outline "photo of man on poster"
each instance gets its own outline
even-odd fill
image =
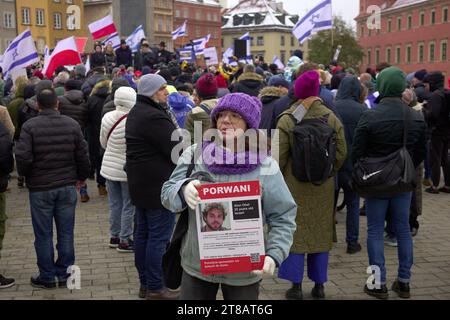
[[[202,218],[205,224],[201,229],[201,232],[225,231],[228,231],[229,229],[223,226],[224,223],[227,216],[227,211],[224,205],[220,203],[208,203],[205,207],[202,212]]]

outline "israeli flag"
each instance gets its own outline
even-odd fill
[[[292,31],[294,35],[299,41],[300,43],[304,43],[308,39],[315,33],[322,30],[331,29],[332,27],[332,4],[331,0],[325,0],[319,4],[313,9],[306,14],[302,19],[297,22]]]
[[[275,55],[273,59],[273,64],[276,64],[279,69],[283,70],[285,67],[281,60]]]
[[[234,54],[234,50],[233,48],[228,48],[224,53],[223,52],[222,61],[227,64],[230,64],[232,61],[230,59]]]
[[[210,39],[210,34],[207,35],[207,36],[193,41],[195,54],[196,56],[201,55],[204,53],[204,48],[205,50],[206,46]]]
[[[24,69],[28,66],[37,62],[39,62],[39,56],[36,49],[35,44],[31,35],[31,31],[28,29],[15,38],[6,50],[3,56],[3,60],[2,65],[5,78],[7,78],[8,74],[16,70]]]
[[[127,45],[129,46],[133,53],[139,51],[140,41],[145,38],[145,34],[142,25],[141,25],[137,27],[133,32],[126,40]]]
[[[119,49],[121,40],[117,32],[111,35],[103,41],[103,45],[106,46],[110,41],[112,44],[112,46],[114,50]]]
[[[187,20],[185,20],[182,26],[181,26],[174,31],[172,32],[172,36],[173,40],[175,40],[179,37],[187,36],[186,35]]]
[[[239,60],[248,64],[252,64],[253,62],[251,54],[251,41],[249,31],[239,38],[239,40],[246,40],[247,45],[246,58],[246,59]]]

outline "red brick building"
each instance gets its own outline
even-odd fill
[[[408,73],[424,68],[428,70],[439,70],[449,75],[450,71],[449,47],[450,43],[450,0],[360,0],[360,14],[355,19],[357,23],[357,32],[360,44],[363,48],[365,56],[361,65],[361,72],[365,71],[367,67],[374,67],[380,62],[387,62],[400,68]],[[381,28],[370,30],[367,23],[370,15],[366,13],[370,5],[378,5],[381,9]]]
[[[179,38],[174,42],[174,48],[180,48],[186,45],[190,40],[194,40],[205,36],[211,33],[211,37],[207,47],[216,47],[219,55],[221,54],[221,25],[221,7],[217,1],[213,0],[175,0],[174,5],[174,29],[175,29],[182,25],[185,20],[188,20],[187,25],[187,36]]]

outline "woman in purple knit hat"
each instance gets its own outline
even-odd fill
[[[279,132],[280,154],[279,165],[288,186],[298,206],[296,219],[297,227],[289,256],[280,267],[278,276],[283,279],[288,280],[292,283],[292,288],[286,292],[286,298],[292,300],[299,300],[303,299],[302,288],[305,258],[307,255],[308,276],[315,284],[311,293],[313,298],[320,299],[325,298],[324,283],[327,282],[328,254],[332,247],[333,240],[335,176],[346,158],[346,146],[344,128],[332,111],[325,106],[322,100],[318,97],[320,84],[318,71],[308,71],[301,75],[295,82],[294,91],[297,101],[286,111],[280,117],[277,128]],[[336,134],[336,156],[333,171],[323,183],[319,185],[298,180],[294,175],[294,165],[299,165],[293,161],[294,142],[293,133],[295,124],[294,120],[300,109],[303,109],[303,118],[295,121],[318,119],[327,123],[329,127],[333,128]]]
[[[163,205],[174,212],[179,212],[189,206],[189,228],[184,237],[181,250],[181,263],[183,270],[180,300],[215,300],[220,285],[225,300],[257,300],[262,274],[273,274],[276,267],[280,265],[287,257],[292,243],[292,237],[296,227],[295,222],[296,206],[276,162],[262,146],[259,150],[253,150],[254,141],[241,144],[252,129],[257,135],[261,116],[261,102],[256,98],[243,93],[235,93],[224,96],[211,113],[211,126],[216,137],[213,143],[204,136],[202,145],[189,147],[182,155],[175,170],[169,180],[163,185],[161,197]],[[265,255],[263,269],[251,272],[219,275],[203,275],[200,270],[200,259],[195,210],[200,200],[196,188],[203,182],[192,178],[185,178],[195,150],[201,151],[202,158],[196,162],[192,177],[202,172],[202,176],[209,176],[209,180],[219,183],[260,180],[263,215],[262,220],[267,223],[269,232],[265,240]],[[247,146],[239,150],[240,145]]]

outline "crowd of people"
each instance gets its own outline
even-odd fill
[[[204,68],[185,62],[178,63],[161,42],[158,53],[144,40],[134,56],[125,42],[115,52],[110,44],[104,48],[98,42],[90,58],[91,69],[88,74],[82,64],[69,71],[61,65],[51,79],[45,79],[40,68],[28,69],[28,77],[0,80],[0,251],[5,232],[7,184],[13,182],[10,175],[16,162],[19,188],[28,187],[39,274],[31,278],[31,286],[48,289],[66,286],[68,267],[75,264],[74,235],[75,211],[79,195],[81,203],[90,201],[86,179],[96,179],[99,197],[108,197],[110,229],[110,239],[104,239],[106,245],[122,253],[133,253],[140,282],[139,298],[151,299],[215,299],[220,285],[225,299],[258,299],[260,281],[263,274],[272,275],[278,266],[278,277],[291,281],[292,287],[286,293],[286,299],[299,300],[303,298],[304,262],[307,258],[307,275],[315,284],[311,294],[316,299],[325,299],[325,285],[328,280],[328,258],[336,240],[335,213],[347,207],[346,235],[347,254],[356,254],[361,250],[359,230],[360,214],[367,215],[367,243],[369,264],[381,268],[381,282],[374,288],[361,285],[366,294],[383,299],[388,297],[383,242],[398,247],[399,270],[391,289],[404,299],[409,297],[414,237],[419,229],[418,217],[422,212],[422,182],[430,194],[450,193],[449,141],[450,137],[450,97],[443,72],[422,70],[407,75],[399,69],[384,63],[359,75],[351,68],[340,65],[325,66],[303,61],[302,51],[296,51],[284,70],[255,59],[252,65],[239,62]],[[268,227],[263,268],[252,272],[210,276],[201,273],[195,210],[200,201],[197,188],[207,176],[214,182],[260,180],[264,220]],[[416,189],[386,198],[368,197],[360,209],[360,197],[351,183],[355,165],[360,159],[388,156],[402,147],[404,139],[415,168],[418,181]],[[183,272],[180,290],[169,290],[164,284],[162,260],[176,223],[176,213],[189,207],[189,227],[180,250]],[[298,138],[307,128],[307,124],[328,135],[331,154],[324,160],[311,151],[313,159],[299,158],[305,141]],[[232,147],[251,129],[265,136],[268,143],[257,154],[247,146],[242,151]],[[172,139],[173,132],[181,128],[190,133],[189,146],[177,162],[173,162],[173,151],[179,142]],[[217,130],[219,139],[213,142],[198,136],[198,128]],[[0,275],[0,289],[14,286],[14,280]],[[55,262],[53,239],[53,219],[56,224],[58,257]],[[277,168],[270,176],[263,173],[265,167]],[[278,158],[270,152],[276,143],[279,151]],[[202,159],[191,166],[197,150]],[[223,220],[225,213],[214,207],[217,216]],[[342,204],[337,203],[341,189],[344,195]],[[327,170],[313,171],[319,165]],[[439,184],[443,170],[444,185]],[[235,159],[224,163],[218,159]]]

